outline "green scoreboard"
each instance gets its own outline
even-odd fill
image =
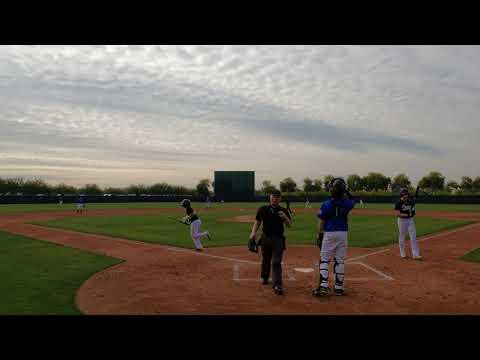
[[[214,176],[214,192],[216,201],[253,201],[255,198],[255,171],[215,171]]]

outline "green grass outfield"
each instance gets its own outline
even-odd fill
[[[35,222],[35,224],[72,230],[89,233],[99,234],[153,243],[189,248],[193,248],[189,227],[169,219],[167,214],[153,215],[93,217],[83,215],[44,222]],[[397,231],[396,218],[389,216],[368,216],[359,215],[350,217],[349,245],[357,247],[377,247],[391,244],[397,240]],[[253,223],[239,223],[216,221],[221,218],[227,218],[240,215],[254,215],[255,211],[251,209],[242,212],[227,210],[220,212],[201,211],[202,229],[210,230],[212,241],[203,240],[205,246],[220,246],[245,245]],[[314,244],[317,225],[317,220],[314,214],[304,214],[295,215],[293,227],[287,230],[288,244]],[[423,218],[415,218],[418,237],[472,223],[467,221],[444,219]]]
[[[0,214],[5,213],[32,212],[54,211],[75,210],[75,204],[64,204],[61,206],[57,204],[0,204]],[[140,202],[138,203],[87,203],[87,211],[90,209],[144,209],[167,208],[172,208],[179,207],[179,202]],[[480,212],[480,204],[417,204],[417,211],[437,211],[460,212]],[[250,203],[213,203],[213,208],[242,208],[249,209],[256,208],[266,203],[255,202]],[[372,204],[366,203],[366,209],[393,209],[394,204]],[[205,207],[205,203],[194,202],[192,207],[200,209]],[[293,209],[298,208],[304,208],[304,203],[292,203],[291,206]],[[319,208],[320,203],[311,203],[312,208]],[[357,204],[356,209],[362,210],[361,204]],[[282,203],[283,207],[286,204]]]
[[[475,250],[471,252],[470,252],[462,257],[462,259],[467,261],[480,263],[480,248],[479,248]]]
[[[120,260],[50,243],[0,231],[0,315],[70,315],[81,314],[75,304],[75,293],[82,283],[94,274],[106,268],[121,262]]]

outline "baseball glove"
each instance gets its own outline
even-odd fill
[[[322,231],[321,233],[319,233],[317,238],[316,241],[317,246],[321,249],[323,240],[324,234]]]
[[[258,245],[255,239],[255,238],[251,237],[253,238],[249,238],[248,243],[248,250],[255,253],[258,253]]]

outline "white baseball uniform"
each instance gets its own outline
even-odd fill
[[[202,249],[203,247],[201,241],[201,237],[205,237],[209,234],[208,231],[200,232],[201,222],[202,221],[198,218],[191,223],[191,236],[194,243],[196,249]]]
[[[398,217],[397,224],[398,222],[399,236],[399,244],[400,254],[402,258],[406,257],[405,250],[405,237],[408,232],[411,244],[411,249],[413,258],[420,258],[420,252],[418,244],[416,237],[416,230],[414,221],[415,211],[415,202],[410,199],[408,199],[405,201],[400,200],[395,206],[395,210],[399,211],[399,213],[409,217]]]

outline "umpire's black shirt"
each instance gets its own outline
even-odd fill
[[[408,218],[411,218],[415,216],[415,202],[410,199],[408,199],[405,201],[400,200],[396,203],[395,208],[395,210],[397,210],[402,214],[408,215]]]
[[[271,205],[266,205],[259,208],[256,215],[256,221],[262,221],[263,227],[263,233],[264,233],[270,236],[274,235],[283,236],[284,232],[284,222],[282,218],[278,214],[279,210],[280,211],[284,212],[289,219],[291,219],[289,212],[284,208],[280,206],[274,207]]]

